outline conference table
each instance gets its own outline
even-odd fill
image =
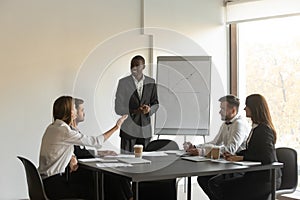
[[[283,164],[278,162],[266,165],[259,165],[251,166],[239,165],[230,163],[226,163],[207,161],[196,162],[185,160],[175,154],[169,154],[166,156],[143,156],[143,158],[151,161],[151,163],[143,164],[135,164],[130,167],[99,167],[98,161],[86,162],[79,161],[79,165],[84,168],[95,172],[95,186],[96,196],[97,200],[101,198],[103,200],[104,198],[104,194],[103,190],[104,184],[103,174],[108,173],[114,174],[129,178],[133,182],[135,182],[136,190],[136,200],[138,200],[138,183],[145,181],[152,181],[170,179],[185,177],[189,178],[188,179],[187,188],[187,199],[191,200],[191,177],[196,176],[203,176],[219,174],[226,174],[240,172],[245,172],[265,170],[270,170],[272,175],[271,194],[272,200],[275,200],[276,185],[275,184],[275,169],[283,167]],[[98,181],[100,177],[101,186],[99,189],[99,185]],[[101,190],[101,197],[99,197],[99,190]]]

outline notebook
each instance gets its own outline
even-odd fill
[[[149,164],[152,162],[149,160],[141,158],[137,158],[133,157],[134,158],[118,158],[118,160],[125,163],[134,164]]]

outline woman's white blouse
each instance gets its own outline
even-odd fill
[[[43,136],[40,150],[39,165],[38,169],[43,179],[48,177],[54,175],[65,172],[65,169],[68,165],[71,158],[74,153],[74,145],[92,146],[100,149],[104,141],[104,136],[102,135],[96,136],[98,137],[84,135],[77,131],[71,129],[69,125],[67,125],[64,121],[60,120],[56,120],[48,126]]]

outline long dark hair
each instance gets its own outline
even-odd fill
[[[72,120],[72,113],[71,115],[73,104],[74,106],[74,99],[70,96],[62,96],[55,100],[53,107],[53,117],[54,121],[57,119],[59,119],[63,121],[69,125],[71,124]]]
[[[274,136],[274,144],[276,143],[277,135],[277,134],[274,127],[267,102],[265,98],[262,95],[258,94],[251,94],[253,95],[249,95],[246,99],[246,106],[250,109],[251,113],[251,119],[253,123],[260,124],[262,123],[267,125],[272,129]]]

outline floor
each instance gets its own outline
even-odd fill
[[[191,199],[194,200],[209,200],[209,199],[202,190],[199,186],[195,178],[193,176],[192,181],[192,190]],[[180,200],[185,200],[187,199],[187,195],[184,183],[184,179],[181,179],[178,185],[177,199]],[[284,195],[277,200],[300,200],[300,187],[293,193]]]
[[[209,199],[202,190],[199,186],[197,182],[195,177],[192,177],[192,184],[191,199],[194,200],[209,200]],[[184,186],[184,179],[185,178],[181,179],[178,185],[177,199],[180,200],[185,200],[187,199],[187,195],[186,190]]]
[[[300,200],[300,188],[298,188],[294,193],[290,194],[283,195],[283,196],[278,199],[281,200]]]

